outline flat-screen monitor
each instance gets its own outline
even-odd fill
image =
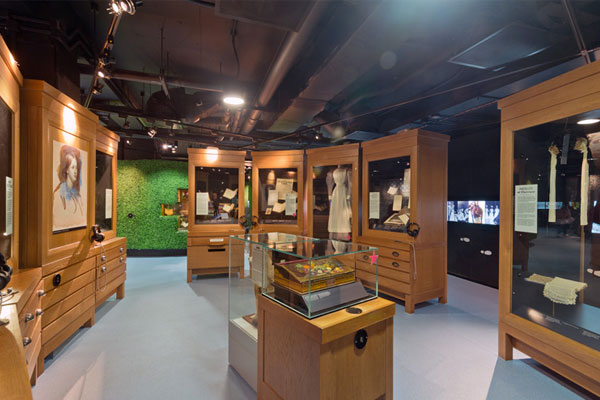
[[[490,201],[469,200],[465,201],[447,201],[447,220],[450,222],[459,222],[475,224],[495,225],[499,225],[500,203],[499,201]]]

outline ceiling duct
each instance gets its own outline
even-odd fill
[[[289,32],[268,73],[267,78],[259,94],[255,105],[256,109],[250,112],[250,114],[242,127],[241,133],[246,134],[250,133],[254,129],[263,112],[257,109],[266,107],[276,90],[304,47],[321,17],[327,7],[327,2],[323,0],[319,0],[312,7],[302,26],[298,32]]]
[[[449,62],[478,69],[492,69],[500,67],[514,61],[534,55],[543,51],[555,43],[554,36],[547,31],[519,23],[513,23],[506,26],[492,34],[450,59]]]
[[[284,1],[262,0],[217,0],[215,4],[215,14],[223,17],[246,22],[257,23],[289,31],[299,31],[312,6],[315,1],[300,1],[294,0]]]

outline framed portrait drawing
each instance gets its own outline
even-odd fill
[[[88,153],[74,146],[54,140],[53,145],[52,171],[53,181],[52,187],[53,191],[52,195],[53,201],[52,228],[54,234],[87,227],[88,162]]]

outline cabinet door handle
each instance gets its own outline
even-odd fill
[[[394,261],[393,263],[392,261],[392,266],[397,268],[399,267],[399,263]]]
[[[488,250],[484,250],[486,251],[483,251],[483,254],[487,256],[488,256],[492,255],[492,251]]]
[[[38,297],[44,297],[46,294],[47,293],[43,290],[38,290],[37,295],[38,293]]]
[[[24,317],[24,322],[26,323],[34,319],[36,317],[31,313],[26,313]]]
[[[120,257],[120,262],[123,262],[124,261],[124,257]]]
[[[38,317],[44,314],[44,311],[41,309],[36,309],[35,313]]]
[[[396,251],[392,252],[392,254],[394,257],[398,257],[399,255],[400,254]]]
[[[29,337],[24,337],[23,340],[23,346],[25,347],[29,345],[30,343],[31,345],[32,339]]]

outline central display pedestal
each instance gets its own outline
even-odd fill
[[[285,399],[289,400],[328,399],[393,399],[393,317],[395,313],[395,303],[379,298],[358,304],[352,307],[309,320],[295,312],[263,296],[258,296],[258,313],[259,319],[258,342],[258,399]]]

